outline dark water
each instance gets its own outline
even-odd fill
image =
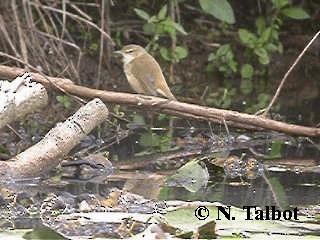
[[[178,134],[188,139],[187,144],[173,151],[152,153],[152,148],[146,148],[139,144],[140,136],[133,136],[110,148],[110,158],[114,170],[103,172],[88,171],[80,164],[81,171],[66,167],[55,171],[43,179],[29,180],[3,184],[1,189],[2,195],[1,202],[1,229],[35,229],[39,228],[43,231],[42,221],[39,212],[47,198],[52,195],[67,199],[77,199],[78,203],[83,199],[88,199],[92,196],[106,198],[113,189],[118,189],[138,195],[146,199],[165,201],[174,200],[216,202],[241,208],[245,206],[275,206],[282,209],[291,209],[298,207],[301,215],[319,216],[320,192],[320,154],[316,144],[312,144],[308,139],[299,139],[279,134],[266,134],[262,133],[247,135],[233,133],[215,135],[201,131],[191,133]],[[192,175],[195,169],[178,181],[171,177],[176,175],[181,167],[193,160],[197,160],[203,169],[201,178]],[[25,214],[30,210],[33,205],[35,215]],[[140,157],[135,152],[144,152],[149,151]],[[195,182],[201,182],[195,189]],[[313,209],[311,213],[305,209]]]

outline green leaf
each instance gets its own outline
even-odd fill
[[[241,68],[241,78],[246,79],[251,79],[253,75],[254,71],[254,69],[251,64],[244,64]]]
[[[230,63],[228,64],[230,68],[234,73],[237,72],[237,68],[238,64],[236,61],[232,60],[228,62]]]
[[[187,57],[188,55],[188,50],[185,48],[181,46],[177,46],[175,49],[175,53],[179,60]]]
[[[162,21],[158,24],[156,26],[156,33],[160,34],[169,33],[171,37],[171,38],[175,38],[176,32],[176,30],[174,26],[174,22],[169,18],[166,18],[166,19]]]
[[[272,4],[279,10],[283,7],[289,4],[289,0],[271,0]]]
[[[259,16],[256,21],[255,24],[256,24],[257,32],[260,36],[261,34],[266,27],[266,21],[264,17],[260,16]]]
[[[199,0],[200,5],[202,9],[206,12],[210,14],[216,18],[222,21],[224,21],[230,24],[234,24],[235,23],[235,19],[233,10],[231,6],[227,0]]]
[[[285,145],[283,141],[284,140],[274,140],[272,143],[271,147],[271,151],[269,153],[266,157],[268,159],[274,159],[282,157],[282,150],[283,150]]]
[[[155,24],[151,23],[147,23],[143,25],[143,31],[146,33],[150,34],[154,34],[156,32],[156,28]]]
[[[209,178],[209,174],[207,169],[205,165],[200,163],[196,161],[190,161],[180,168],[178,169],[176,174],[171,177],[187,190],[191,192],[195,192],[199,191],[204,185],[205,187],[208,182]]]
[[[252,48],[253,46],[254,48],[254,44],[257,40],[257,37],[251,32],[246,29],[239,29],[238,33],[241,41],[242,42]]]
[[[240,88],[241,92],[246,95],[251,93],[253,89],[253,83],[251,79],[242,79],[241,81]]]
[[[148,23],[157,23],[159,21],[157,17],[158,16],[152,16],[148,19]]]
[[[150,15],[146,12],[140,9],[134,8],[135,13],[142,19],[146,20],[147,22],[150,18]]]
[[[218,49],[216,54],[218,57],[225,56],[231,51],[231,47],[230,44],[225,44],[221,46],[220,45],[219,49]]]
[[[208,57],[208,61],[213,61],[217,59],[216,54],[214,53],[210,53]]]
[[[172,57],[168,49],[164,47],[161,47],[160,50],[160,54],[164,60],[165,59],[167,61],[171,61],[172,59]]]
[[[267,53],[266,49],[262,48],[256,48],[258,49],[254,49],[254,53],[258,56],[259,62],[264,65],[266,65],[270,62],[270,58],[268,52]]]
[[[281,13],[285,15],[290,18],[295,19],[301,20],[302,19],[306,19],[310,18],[310,16],[306,11],[301,8],[295,7],[289,7],[291,8],[286,8],[282,10],[281,9]]]
[[[187,35],[187,33],[184,29],[183,26],[178,23],[174,22],[172,22],[175,29],[181,33],[181,34],[186,35]]]
[[[259,38],[261,42],[265,44],[265,43],[269,42],[270,37],[271,35],[272,29],[273,28],[269,27],[265,29],[261,34],[260,38]]]
[[[272,43],[267,43],[265,46],[266,50],[270,52],[272,52],[279,51],[279,50],[278,46]]]
[[[160,20],[164,20],[167,14],[167,5],[164,5],[160,10],[158,14],[158,19]]]
[[[97,43],[92,43],[90,46],[90,50],[94,52],[96,52],[98,50],[99,46]]]

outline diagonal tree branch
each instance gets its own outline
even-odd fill
[[[164,112],[182,117],[216,122],[222,124],[224,120],[229,125],[249,129],[261,130],[264,129],[272,130],[294,135],[313,137],[320,137],[320,129],[298,125],[286,123],[269,119],[262,116],[258,116],[234,111],[208,107],[165,99],[157,97],[109,91],[99,90],[81,86],[74,84],[68,79],[52,77],[46,77],[36,73],[32,73],[32,76],[35,81],[39,82],[48,87],[58,87],[70,94],[88,98],[99,98],[105,102],[131,105],[148,110],[160,110]],[[0,78],[5,78],[9,79],[14,78],[24,72],[24,70],[20,68],[9,67],[5,66],[0,66]]]

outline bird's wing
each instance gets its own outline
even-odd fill
[[[146,93],[156,96],[162,95],[163,96],[170,99],[175,100],[175,98],[171,92],[167,84],[160,67],[156,61],[150,54],[145,54],[133,60],[132,63],[131,72],[147,90]],[[145,72],[142,76],[141,72]],[[159,78],[156,82],[156,77]]]
[[[153,90],[154,88],[157,94],[155,95],[159,95],[172,100],[176,100],[176,99],[171,92],[171,91],[165,79],[160,66],[156,60],[150,55],[149,56],[147,56],[151,58],[150,60],[154,63],[149,65],[151,66],[149,67],[148,65],[149,72],[151,72],[158,77],[160,81],[157,81],[153,83]]]
[[[146,54],[143,55],[135,59],[131,62],[131,73],[139,82],[145,89],[146,94],[154,95],[156,96],[157,94],[155,86],[155,81],[156,71],[158,71],[154,68],[154,64],[145,64],[150,61],[154,60],[149,58],[153,58],[152,57]]]

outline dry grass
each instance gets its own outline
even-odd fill
[[[109,34],[109,19],[106,15],[105,6],[110,1],[100,0],[100,4],[95,1],[85,1],[53,0],[46,1],[34,0],[17,1],[15,0],[2,0],[0,4],[2,15],[0,15],[0,31],[1,35],[0,46],[1,64],[7,64],[19,66],[27,69],[37,69],[47,75],[54,76],[67,77],[76,80],[81,84],[81,65],[83,65],[83,57],[88,48],[85,36],[80,35],[91,34],[95,31],[101,36],[97,38],[100,42],[99,63],[96,70],[97,74],[96,86],[99,86],[100,73],[103,54],[110,56],[111,50],[110,46],[114,44]],[[101,14],[101,16],[90,16],[93,12]],[[99,26],[93,21],[100,21]],[[103,46],[107,46],[104,51]]]

